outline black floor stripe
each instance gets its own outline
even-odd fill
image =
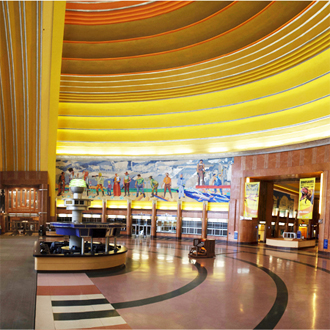
[[[207,275],[207,271],[205,267],[201,266],[197,261],[194,265],[195,265],[198,271],[197,277],[192,281],[186,285],[180,288],[165,294],[143,299],[131,301],[128,302],[114,303],[111,305],[116,309],[121,309],[126,308],[137,307],[141,306],[155,303],[174,298],[188,292],[192,290],[202,283],[206,279]]]
[[[52,301],[52,305],[53,307],[66,306],[88,306],[92,305],[109,304],[108,300],[106,299],[91,299],[87,300],[70,300],[56,301]]]
[[[107,311],[100,311],[86,312],[66,313],[53,313],[54,319],[56,321],[67,321],[88,319],[101,318],[111,317],[120,316],[116,310],[109,310]]]
[[[254,329],[274,329],[277,324],[283,315],[286,309],[288,301],[288,291],[286,286],[282,279],[277,275],[268,269],[251,262],[233,257],[225,256],[224,257],[240,261],[251,265],[258,268],[268,274],[272,278],[275,283],[277,289],[277,293],[275,301],[272,307],[268,313],[264,318]]]

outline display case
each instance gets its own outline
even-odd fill
[[[207,226],[207,235],[212,236],[227,237],[228,220],[222,219],[208,219]]]
[[[182,234],[198,235],[199,237],[202,233],[202,219],[200,218],[193,218],[183,217],[182,220]]]
[[[163,233],[176,233],[177,219],[177,217],[176,216],[166,215],[160,215],[162,216],[158,216],[156,222],[156,232]]]

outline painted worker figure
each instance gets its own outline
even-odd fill
[[[124,184],[125,194],[124,196],[130,196],[129,185],[130,187],[131,178],[129,177],[129,173],[127,172],[125,172],[124,180]]]
[[[58,181],[58,192],[57,196],[61,196],[65,191],[65,176],[64,172],[61,172],[61,174]]]
[[[88,197],[90,186],[89,178],[88,176],[89,172],[87,171],[85,171],[84,174],[83,178],[86,184],[86,189],[87,195]]]
[[[152,178],[154,177],[150,176],[149,179],[150,177],[150,182],[152,190],[151,195],[151,197],[154,197],[155,195],[155,191],[157,196],[158,192],[158,185],[159,185],[157,181]]]
[[[76,176],[75,176],[73,168],[68,168],[69,176],[69,185],[71,181],[71,180],[76,178]]]
[[[145,196],[144,187],[144,180],[139,173],[137,176],[136,184],[135,182],[135,188],[137,188],[137,193],[136,197],[138,197],[140,192],[140,189],[144,197],[147,197]]]
[[[204,180],[205,170],[205,163],[204,165],[202,158],[197,165],[197,172],[198,178],[197,185],[203,185],[205,184]]]
[[[114,182],[113,191],[113,195],[116,196],[121,196],[121,192],[120,183],[121,179],[120,178],[117,174],[118,173],[115,173]]]
[[[185,197],[184,192],[185,183],[185,179],[183,178],[183,174],[180,174],[180,176],[177,182],[178,187],[179,189],[178,198],[180,199],[184,197]]]
[[[102,192],[103,196],[104,196],[104,190],[103,186],[104,182],[104,176],[103,178],[102,173],[98,173],[100,174],[98,176],[94,176],[92,177],[97,177],[97,183],[96,192],[98,196],[99,194],[99,188]]]
[[[111,196],[111,191],[112,187],[111,180],[108,181],[107,191],[107,195],[110,196]]]
[[[164,199],[166,195],[166,191],[168,190],[170,194],[170,195],[172,199],[171,186],[171,178],[169,177],[169,173],[166,173],[166,175],[163,181],[164,191]]]

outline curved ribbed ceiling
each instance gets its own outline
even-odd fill
[[[325,1],[312,2],[304,1],[118,1],[112,2],[67,2],[63,51],[58,132],[58,154],[75,154],[138,155],[225,152],[270,147],[307,141],[330,136],[329,85],[329,3]]]

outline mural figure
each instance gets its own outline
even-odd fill
[[[218,174],[216,177],[215,184],[217,186],[221,186],[222,184],[222,179],[221,181],[222,174]],[[222,188],[219,188],[219,193],[222,194]],[[215,191],[216,193],[216,188]]]
[[[111,180],[108,181],[107,191],[107,195],[110,196],[111,196],[111,191],[112,187]]]
[[[120,183],[121,179],[120,178],[117,174],[118,173],[115,173],[114,182],[113,191],[113,195],[116,196],[121,196],[121,192]]]
[[[152,178],[154,177],[150,176],[149,179],[150,177],[150,182],[152,190],[151,195],[151,197],[154,197],[155,195],[155,191],[157,196],[158,193],[157,191],[158,189],[158,185],[159,185],[157,181]]]
[[[96,177],[97,183],[96,192],[98,196],[99,194],[99,188],[102,192],[103,196],[104,196],[104,190],[103,186],[104,182],[104,176],[103,178],[102,173],[98,173],[100,174],[97,176],[93,176],[91,177]]]
[[[85,171],[84,174],[83,178],[86,184],[86,189],[87,195],[88,197],[90,186],[89,178],[88,176],[89,172],[87,171]]]
[[[135,188],[137,188],[137,193],[136,197],[138,197],[140,192],[140,189],[144,197],[146,197],[144,190],[144,180],[139,173],[137,176],[136,184],[135,182]]]
[[[166,175],[163,181],[164,191],[164,199],[166,195],[166,191],[168,190],[170,194],[171,198],[172,198],[171,185],[171,178],[169,177],[169,173],[166,173]]]
[[[204,179],[205,173],[205,163],[204,165],[202,158],[197,165],[197,172],[198,178],[197,185],[204,185],[205,183]]]
[[[127,172],[125,172],[124,181],[125,196],[124,194],[125,197],[126,195],[130,196],[129,185],[130,187],[131,178],[129,177],[129,173]]]
[[[62,171],[58,181],[58,192],[57,196],[61,196],[65,191],[65,173]]]
[[[73,168],[68,168],[69,176],[69,185],[71,181],[71,180],[76,178],[76,176],[75,176]]]
[[[185,181],[183,177],[183,174],[180,174],[180,176],[177,182],[178,187],[179,189],[178,198],[180,199],[184,197],[185,197],[184,190],[185,185]]]

